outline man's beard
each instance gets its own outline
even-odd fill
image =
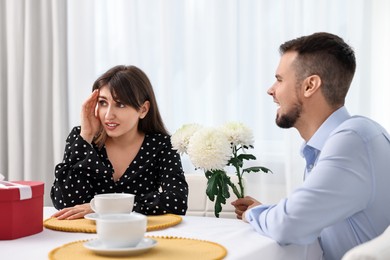
[[[278,126],[282,128],[289,128],[293,127],[300,116],[302,111],[302,106],[301,102],[298,101],[290,111],[286,114],[281,114],[276,116],[276,120],[275,121]]]

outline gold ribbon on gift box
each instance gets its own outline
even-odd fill
[[[59,220],[53,217],[46,219],[43,223],[44,227],[49,229],[68,232],[77,232],[92,233],[96,233],[96,225],[94,220],[83,219],[65,220]],[[166,214],[160,215],[147,216],[147,231],[152,231],[164,229],[178,224],[183,220],[180,216],[172,214]]]

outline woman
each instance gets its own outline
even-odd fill
[[[89,213],[93,212],[89,204],[94,195],[102,193],[131,193],[136,195],[133,210],[142,214],[151,215],[170,213],[184,215],[187,209],[188,186],[185,179],[179,154],[172,148],[169,136],[161,118],[151,83],[143,71],[134,66],[116,66],[105,73],[94,82],[92,95],[82,104],[81,119],[81,126],[73,128],[67,139],[63,161],[55,167],[55,179],[51,191],[51,197],[54,207],[61,210],[52,216],[62,219],[73,219],[80,218]]]

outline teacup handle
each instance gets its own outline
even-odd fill
[[[96,212],[95,200],[93,197],[90,202],[90,205],[93,211]]]

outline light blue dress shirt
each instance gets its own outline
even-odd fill
[[[305,180],[302,186],[294,191],[286,198],[275,205],[261,205],[248,210],[245,216],[247,221],[261,234],[272,238],[282,245],[291,244],[310,244],[318,238],[324,252],[324,258],[328,260],[339,260],[348,250],[381,234],[390,224],[390,137],[384,128],[375,122],[367,118],[359,116],[350,116],[343,106],[336,111],[325,121],[308,142],[304,144],[301,151],[306,160]]]

